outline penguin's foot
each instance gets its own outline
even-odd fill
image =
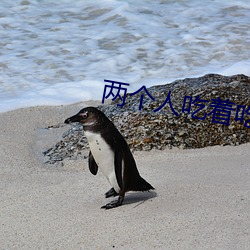
[[[111,188],[108,192],[105,193],[105,196],[106,198],[113,197],[117,196],[119,194],[113,189],[115,188]]]
[[[122,205],[124,198],[125,197],[119,196],[118,200],[113,201],[101,207],[103,209],[109,209],[117,207]]]

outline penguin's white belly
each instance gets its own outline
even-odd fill
[[[103,138],[99,134],[86,131],[85,134],[88,140],[89,146],[96,163],[103,173],[104,175],[108,180],[112,187],[114,187],[115,190],[118,194],[120,189],[116,178],[114,160],[114,153],[113,151]]]

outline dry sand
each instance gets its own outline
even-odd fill
[[[87,160],[77,161],[65,161],[63,165],[44,165],[41,161],[42,151],[51,146],[58,141],[67,127],[49,130],[42,129],[47,126],[59,123],[89,103],[68,106],[52,107],[39,107],[22,109],[0,114],[0,149],[0,249],[153,249],[250,249],[250,144],[233,147],[214,147],[195,150],[173,150],[142,152],[135,152],[134,155],[141,175],[156,188],[155,192],[145,193],[127,193],[124,206],[109,210],[99,208],[108,202],[103,195],[110,187],[101,172],[94,176],[88,171]]]

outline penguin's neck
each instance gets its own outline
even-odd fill
[[[92,130],[84,130],[85,134],[85,136],[86,136],[89,143],[90,144],[92,144],[93,141],[97,139],[96,138],[100,136],[98,132],[96,130],[96,132]]]
[[[94,123],[85,124],[83,125],[83,129],[85,133],[93,133],[97,134],[101,132],[102,129],[104,129],[103,125],[99,124],[100,123],[92,122]]]

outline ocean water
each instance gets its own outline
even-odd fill
[[[67,104],[87,100],[101,100],[104,88],[104,79],[129,83],[128,91],[135,91],[143,85],[149,86],[170,82],[174,80],[188,77],[201,76],[208,73],[218,73],[228,75],[242,73],[250,76],[250,0],[155,0],[132,1],[104,0],[89,1],[85,0],[62,0],[58,1],[46,0],[1,0],[0,7],[0,113],[19,108],[40,105],[56,105]]]

